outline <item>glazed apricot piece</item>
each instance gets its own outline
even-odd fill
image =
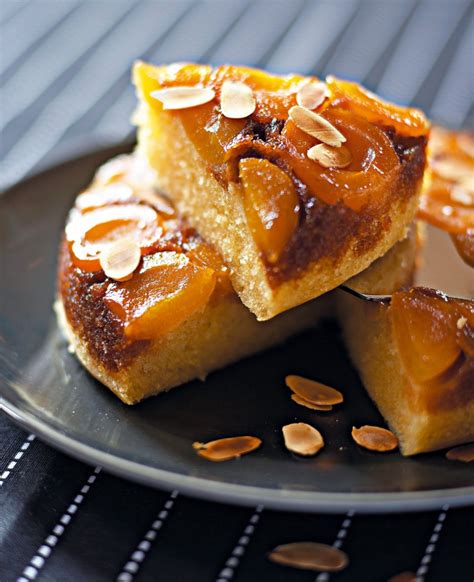
[[[373,122],[385,126],[392,126],[403,135],[410,136],[418,136],[426,134],[429,125],[422,112],[416,109],[409,109],[384,101],[356,83],[335,78],[331,76],[326,79],[328,88],[331,94],[334,106],[347,108]]]
[[[440,292],[415,288],[407,292],[398,292],[393,295],[390,308],[395,341],[409,377],[418,382],[425,382],[433,380],[451,367],[461,355],[464,350],[464,343],[470,344],[469,336],[466,340],[465,336],[474,324],[474,312],[467,302],[458,302],[449,299]],[[465,330],[458,322],[467,326]]]
[[[191,262],[183,253],[169,252],[162,252],[145,257],[142,268],[128,281],[112,283],[105,294],[105,300],[110,309],[123,321],[125,334],[132,339],[146,339],[158,337],[176,328],[193,314],[205,306],[214,290],[216,279],[214,271],[209,268],[201,268]]]
[[[295,187],[290,177],[282,170],[267,160],[255,158],[247,158],[240,161],[239,168],[239,175],[242,183],[244,196],[244,206],[247,220],[255,241],[261,251],[270,263],[275,263],[284,251],[296,229],[298,223],[299,203]]]
[[[345,145],[351,154],[353,160],[345,169],[327,168],[308,158],[307,150],[319,142],[297,128],[291,120],[287,121],[282,133],[289,145],[290,156],[288,160],[297,177],[307,185],[315,197],[328,204],[335,204],[340,201],[357,212],[369,202],[374,204],[381,202],[390,190],[389,186],[397,177],[401,165],[392,144],[384,132],[364,119],[347,111],[333,109],[324,111],[323,117],[343,133],[346,139]]]

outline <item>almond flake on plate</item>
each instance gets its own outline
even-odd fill
[[[140,261],[141,255],[140,247],[136,241],[132,239],[124,238],[110,244],[101,252],[99,260],[102,268],[106,276],[118,281],[123,281],[129,278],[138,266]]]
[[[474,443],[470,444],[462,445],[451,449],[446,453],[446,457],[448,460],[452,460],[464,462],[474,462]]]
[[[324,167],[329,168],[345,168],[352,162],[352,156],[348,148],[344,146],[341,146],[336,148],[323,143],[314,146],[307,151],[307,156],[312,160],[317,162]]]
[[[328,121],[324,117],[305,108],[297,105],[290,108],[289,113],[289,117],[299,129],[326,144],[336,147],[340,147],[342,143],[346,141],[345,136]]]
[[[417,578],[415,572],[405,571],[391,577],[387,582],[416,582]]]
[[[312,404],[327,406],[332,406],[343,402],[343,396],[341,392],[331,387],[325,385],[313,380],[296,375],[288,375],[285,379],[286,385],[300,398]]]
[[[311,456],[316,454],[324,445],[324,441],[320,432],[312,426],[305,423],[292,423],[282,427],[282,429],[285,445],[288,450],[303,456]]]
[[[312,542],[295,542],[277,546],[271,551],[268,558],[272,561],[282,565],[299,569],[309,570],[323,572],[335,572],[340,571],[347,567],[349,561],[347,555],[339,549],[329,545]]]
[[[309,110],[313,110],[319,107],[329,95],[329,93],[326,84],[322,82],[308,82],[301,86],[296,95],[296,100],[299,106]]]
[[[296,394],[292,394],[291,399],[296,403],[307,408],[318,411],[330,411],[333,409],[333,405],[321,405],[313,403],[304,399],[300,397]]]
[[[259,447],[262,442],[259,438],[251,436],[240,436],[236,437],[230,437],[219,439],[206,443],[194,442],[192,446],[196,450],[198,455],[210,461],[218,462],[230,460],[251,452]]]
[[[351,433],[354,440],[358,445],[371,451],[384,452],[390,451],[396,449],[398,446],[398,439],[391,431],[380,427],[365,425],[359,428],[353,427]]]
[[[177,110],[189,108],[201,105],[212,101],[215,97],[215,91],[210,88],[205,88],[185,86],[178,86],[150,92],[150,96],[163,104],[163,109],[168,110]]]
[[[248,117],[255,111],[256,105],[256,101],[251,88],[247,85],[241,82],[225,81],[222,85],[220,102],[222,114],[226,117],[232,119],[240,119]]]

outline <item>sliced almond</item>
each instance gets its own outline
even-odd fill
[[[140,247],[136,241],[132,239],[124,238],[108,245],[100,254],[100,265],[107,276],[118,281],[123,281],[129,278],[138,266],[140,261],[141,255]]]
[[[458,330],[462,330],[464,326],[465,326],[467,322],[467,318],[462,316],[457,320],[456,325]]]
[[[296,100],[299,106],[309,110],[313,110],[319,107],[329,95],[328,89],[325,83],[321,82],[308,82],[300,87],[296,96]]]
[[[312,403],[300,397],[296,394],[291,394],[291,398],[295,403],[313,410],[320,411],[331,411],[334,407],[330,405],[320,405]]]
[[[219,439],[206,443],[194,442],[192,446],[196,450],[198,455],[210,461],[218,462],[230,460],[251,452],[259,447],[262,442],[259,438],[251,436],[241,436],[237,437],[231,437]]]
[[[312,426],[305,423],[293,423],[284,426],[282,429],[285,445],[288,450],[303,456],[311,456],[316,454],[324,445],[324,441],[320,432]]]
[[[189,108],[201,105],[212,101],[215,97],[215,91],[210,88],[205,88],[185,86],[177,86],[150,92],[151,97],[159,101],[163,104],[163,109],[168,110],[177,110]]]
[[[298,396],[307,402],[318,405],[331,406],[343,402],[343,396],[341,392],[333,388],[312,380],[296,375],[290,375],[285,378],[286,385]]]
[[[317,162],[324,167],[329,168],[343,168],[348,166],[352,160],[352,156],[349,149],[345,146],[335,147],[323,143],[312,147],[307,152],[307,156],[312,160]]]
[[[312,542],[297,542],[276,546],[267,557],[272,561],[281,565],[287,566],[299,569],[323,572],[335,572],[340,571],[347,567],[349,561],[347,555],[339,549],[328,545]]]
[[[354,440],[358,445],[371,451],[384,452],[390,451],[396,449],[398,446],[398,439],[391,431],[380,427],[365,425],[359,428],[353,427],[352,430],[352,436]]]
[[[256,101],[251,88],[245,84],[241,82],[225,81],[222,85],[220,102],[222,114],[226,117],[232,119],[240,119],[248,117],[255,111],[256,105]]]
[[[446,458],[450,460],[454,460],[464,462],[474,462],[474,443],[468,444],[459,446],[451,449],[446,453]]]
[[[328,121],[320,115],[298,105],[290,108],[289,113],[289,117],[297,127],[306,133],[316,138],[326,144],[338,147],[347,140],[342,133],[338,130]]]

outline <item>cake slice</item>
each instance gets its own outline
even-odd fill
[[[231,286],[227,270],[213,247],[177,216],[172,205],[152,188],[149,169],[135,156],[122,156],[101,167],[89,188],[78,196],[70,213],[61,247],[58,272],[58,299],[56,306],[59,322],[78,358],[91,374],[107,386],[125,403],[131,404],[196,378],[203,378],[211,371],[283,341],[291,335],[315,325],[320,318],[330,313],[330,298],[320,298],[268,322],[260,323],[241,302]]]
[[[225,66],[213,69],[205,65],[181,64],[157,67],[140,62],[133,68],[139,101],[135,121],[138,126],[138,149],[155,171],[158,186],[172,198],[178,210],[204,238],[215,246],[229,268],[233,286],[243,302],[261,320],[267,320],[284,311],[325,293],[364,269],[405,236],[406,226],[413,221],[425,165],[425,149],[429,126],[421,111],[389,105],[353,83],[332,78],[322,82],[315,78],[293,75],[282,77],[243,67]]]
[[[402,454],[409,455],[436,450],[474,440],[474,302],[448,298],[439,291],[417,287],[409,289],[413,279],[414,240],[409,238],[400,243],[366,270],[347,283],[349,287],[364,293],[385,294],[394,292],[390,304],[365,301],[338,290],[337,304],[338,318],[344,333],[344,340],[352,360],[360,375],[366,389],[390,427],[398,436]]]

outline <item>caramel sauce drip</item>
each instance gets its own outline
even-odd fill
[[[411,395],[407,400],[414,407],[425,407],[431,410],[459,406],[472,399],[472,388],[474,384],[474,305],[471,301],[448,298],[440,292],[423,288],[414,288],[408,291],[401,291],[393,294],[390,309],[394,338],[406,373],[413,384],[407,387]]]

